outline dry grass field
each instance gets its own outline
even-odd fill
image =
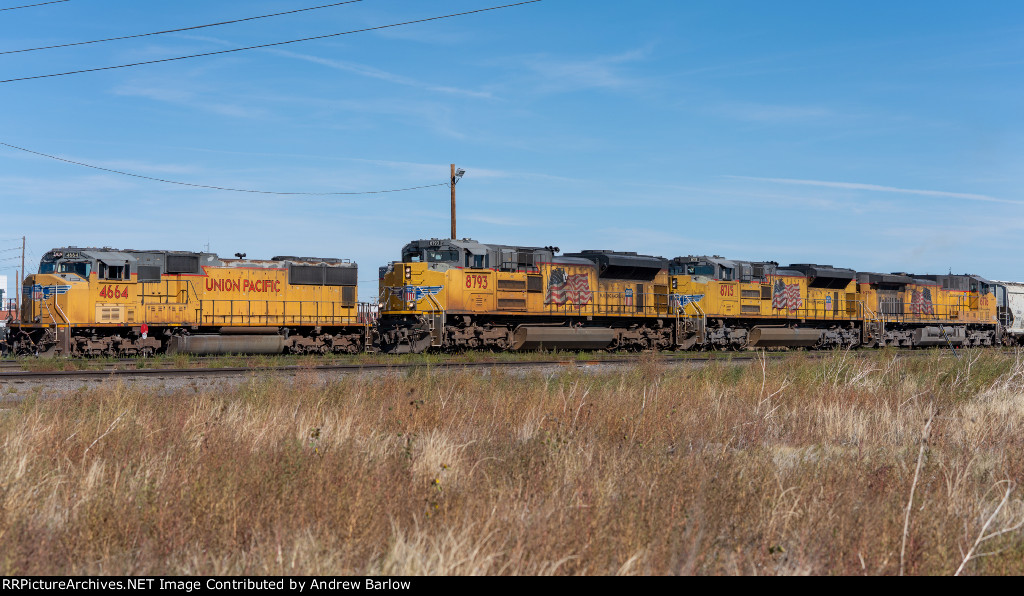
[[[530,374],[431,371],[347,377],[324,385],[310,372],[288,380],[257,374],[245,383],[215,392],[195,389],[168,396],[146,387],[117,384],[47,400],[29,400],[0,411],[0,573],[8,574],[1024,574],[1024,405],[1024,354],[974,350],[957,359],[938,351],[919,358],[898,358],[893,352],[842,353],[816,361],[797,354],[783,360],[668,367],[649,357],[625,372]]]

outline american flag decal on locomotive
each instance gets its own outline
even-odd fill
[[[387,294],[385,298],[394,297],[407,302],[418,301],[428,296],[434,296],[440,293],[444,286],[398,286],[396,287],[386,287]]]
[[[772,308],[779,309],[797,310],[803,306],[799,284],[785,284],[781,279],[776,281],[773,287],[773,291]]]
[[[564,269],[556,268],[551,273],[548,283],[547,292],[545,298],[545,304],[557,304],[561,305],[572,302],[579,307],[589,304],[593,297],[593,293],[589,288],[589,277],[588,273],[567,275]]]
[[[913,290],[911,294],[910,308],[911,314],[921,314],[934,315],[934,309],[930,289],[926,288],[922,290]]]

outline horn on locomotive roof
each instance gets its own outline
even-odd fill
[[[244,253],[238,252],[240,253],[235,253],[234,257],[235,256],[240,259],[244,259],[246,257],[246,253]]]

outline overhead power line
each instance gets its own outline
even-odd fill
[[[159,182],[184,186],[234,192],[274,195],[307,196],[367,195],[391,193],[422,189],[443,186],[447,186],[448,182],[405,188],[371,191],[349,192],[283,192],[243,189],[189,183],[152,177],[101,167],[63,158],[0,142],[0,146],[3,146],[55,160],[111,173]]]
[[[202,57],[217,55],[297,43],[377,30],[462,16],[507,8],[539,2],[543,0],[527,0],[519,2],[469,11],[390,24],[292,40],[190,55],[149,61],[57,73],[0,80],[0,83],[5,83],[78,74],[146,65]]]
[[[5,8],[0,8],[0,11],[5,11],[40,6],[49,4],[60,3],[70,1],[68,0],[52,0],[50,1],[27,5],[18,6]]]
[[[93,40],[23,49],[16,50],[0,51],[0,55],[19,53],[76,46],[151,36],[179,32],[225,25],[260,19],[292,14],[360,2],[364,0],[347,0],[347,1],[288,11],[207,24],[162,31]]]

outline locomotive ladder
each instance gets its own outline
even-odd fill
[[[445,326],[445,312],[443,308],[432,295],[428,295],[432,307],[428,319],[429,331],[431,338],[431,347],[441,347],[443,342],[443,334]]]
[[[702,344],[706,338],[705,334],[706,326],[706,314],[700,306],[695,302],[687,302],[680,307],[676,307],[675,311],[676,319],[676,339],[677,343],[681,343],[679,337],[681,315],[687,320],[695,320],[699,319],[699,323],[697,326],[697,343]],[[685,312],[686,306],[692,304],[697,313],[693,315],[689,315]]]
[[[885,332],[885,320],[884,313],[880,316],[872,310],[866,302],[858,301],[862,310],[864,322],[862,326],[862,336],[861,341],[865,343],[866,339],[865,334],[870,330],[875,336],[875,341],[880,342],[884,342]]]
[[[70,345],[71,325],[69,320],[55,300],[54,303],[54,308],[60,315],[66,327],[65,333],[61,334],[61,325],[44,300],[42,304],[46,310],[47,314],[54,323],[54,334],[55,340],[61,345],[61,351],[65,354],[70,353]]]

